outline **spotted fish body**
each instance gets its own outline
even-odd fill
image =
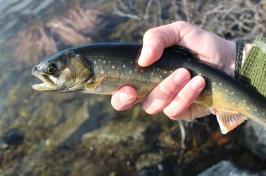
[[[207,83],[203,92],[194,103],[207,108],[212,112],[216,114],[222,133],[226,133],[234,128],[248,118],[253,120],[266,127],[266,98],[255,91],[238,82],[224,73],[212,67],[202,63],[198,60],[193,53],[186,49],[178,46],[166,48],[160,60],[148,67],[144,68],[139,67],[136,62],[141,49],[141,45],[135,44],[109,44],[97,44],[71,48],[63,51],[49,58],[33,68],[33,75],[38,76],[44,83],[37,85],[33,85],[33,89],[41,91],[48,91],[52,90],[56,91],[69,92],[78,90],[89,93],[100,94],[111,94],[123,85],[130,85],[136,88],[139,96],[144,97],[159,83],[174,71],[179,68],[186,68],[190,71],[192,75],[201,75],[205,78]],[[52,73],[48,73],[51,64],[56,65],[56,70]]]

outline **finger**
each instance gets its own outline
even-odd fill
[[[188,120],[193,120],[193,119],[206,116],[211,114],[211,112],[209,108],[200,104],[199,104],[196,103],[192,104],[190,108],[191,114],[191,119]]]
[[[211,114],[210,109],[207,107],[197,103],[193,103],[186,111],[184,111],[174,118],[175,119],[180,120],[191,121],[195,119],[196,118],[203,117]]]
[[[121,87],[118,91],[113,94],[111,100],[111,104],[115,110],[121,111],[129,109],[134,105],[137,98],[137,94],[136,90],[132,87],[128,86]]]
[[[190,74],[188,70],[183,68],[180,68],[173,73],[169,76],[151,91],[149,95],[148,95],[143,103],[143,109],[149,114],[156,114],[162,111],[173,98],[183,87],[190,79]]]
[[[177,114],[179,115],[173,118],[172,116],[172,119],[177,120],[191,121],[192,117],[191,116],[191,112],[188,108],[188,110],[186,110],[182,112],[179,114]]]
[[[176,117],[189,108],[194,101],[199,95],[205,86],[205,81],[203,77],[199,76],[196,76],[190,80],[180,91],[163,111],[168,117],[172,119],[176,119]]]
[[[164,48],[174,45],[180,42],[180,38],[192,27],[188,28],[188,27],[183,28],[183,26],[188,26],[188,23],[180,21],[178,22],[172,23],[170,24],[157,27],[150,29],[144,34],[143,41],[143,46],[138,62],[139,65],[144,67],[150,65],[156,61],[160,58],[163,52]]]

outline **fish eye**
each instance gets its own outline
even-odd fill
[[[47,68],[47,72],[50,74],[54,74],[57,70],[57,67],[55,63],[50,63]]]

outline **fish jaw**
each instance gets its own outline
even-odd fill
[[[49,79],[48,76],[42,74],[34,73],[33,76],[35,76],[41,80],[43,82],[41,83],[32,85],[32,89],[36,91],[53,91],[61,89]]]

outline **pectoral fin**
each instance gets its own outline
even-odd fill
[[[247,118],[241,114],[237,113],[238,112],[216,111],[216,114],[217,120],[219,124],[222,134],[225,134],[232,130],[242,123],[246,120],[247,120]]]

